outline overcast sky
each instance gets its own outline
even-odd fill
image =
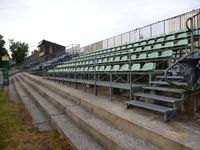
[[[7,43],[6,47],[8,48],[8,39],[13,39],[16,41],[23,41],[29,44],[29,52],[37,48],[37,43],[43,39],[52,41],[66,46],[73,43],[78,43],[84,46],[116,35],[139,27],[183,13],[200,7],[200,0],[127,0],[0,0],[0,34],[2,34]]]

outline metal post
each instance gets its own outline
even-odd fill
[[[75,89],[77,89],[77,76],[76,72],[77,68],[77,62],[75,62],[75,73],[74,71],[75,75],[74,73],[75,83]]]
[[[112,74],[110,70],[110,100],[112,100],[113,89],[112,88]]]
[[[129,75],[130,88],[130,100],[132,100],[132,77],[131,64],[131,52],[129,50],[129,69],[130,77]]]
[[[150,38],[152,38],[152,24],[150,24]]]
[[[96,69],[95,56],[93,56],[93,60],[94,68],[94,93],[96,97],[97,95],[97,91],[96,78]]]
[[[194,49],[194,42],[193,29],[193,18],[191,18],[190,22],[191,20],[191,51],[195,50]]]

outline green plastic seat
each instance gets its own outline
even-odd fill
[[[177,32],[180,33],[187,32],[189,30],[187,29],[181,29]]]
[[[114,65],[112,69],[110,70],[113,71],[119,71],[120,67],[120,65]]]
[[[127,61],[128,59],[128,55],[124,55],[124,57],[123,55],[120,61]]]
[[[123,65],[122,65],[119,71],[127,71],[125,72],[130,71],[129,66],[129,64],[125,64]]]
[[[94,70],[94,68],[93,67],[89,67],[88,71],[91,72],[95,71]]]
[[[151,50],[151,46],[150,45],[145,47],[144,47],[143,51],[147,51]]]
[[[116,49],[117,48],[112,48],[111,51],[115,51]]]
[[[187,38],[187,33],[182,33],[177,35],[177,39],[182,38]]]
[[[130,54],[131,53],[135,51],[132,47],[131,49],[129,49]]]
[[[147,54],[146,53],[144,54],[140,54],[137,59],[137,60],[146,59],[147,58]]]
[[[105,71],[107,72],[111,71],[111,65],[107,65],[109,66],[106,66]]]
[[[108,58],[104,58],[102,62],[105,63],[108,61]]]
[[[154,44],[155,40],[153,39],[151,40],[150,41],[149,39],[148,44]]]
[[[159,35],[159,37],[163,37],[167,35],[164,33],[163,33]]]
[[[159,53],[158,52],[154,52],[150,54],[149,54],[148,58],[150,59],[154,58],[158,58],[159,57]]]
[[[142,46],[146,45],[146,41],[144,41],[140,43],[140,46]]]
[[[86,73],[88,71],[88,67],[85,67],[84,70]]]
[[[138,47],[139,45],[139,43],[134,43],[133,47]]]
[[[116,51],[121,50],[121,47],[117,47],[116,50]]]
[[[155,64],[153,63],[145,63],[141,69],[139,70],[142,71],[151,71],[155,69]]]
[[[98,59],[97,63],[102,63],[102,59]]]
[[[171,50],[165,50],[167,51],[163,51],[160,57],[171,57],[173,55],[173,51]]]
[[[76,70],[76,72],[79,72],[80,71],[80,67],[79,66]]]
[[[81,67],[80,72],[83,72],[84,71],[84,67]]]
[[[132,43],[131,45],[130,43],[127,47],[127,49],[129,49],[133,47]]]
[[[118,57],[115,57],[114,61],[116,61],[114,62],[120,61],[120,56],[116,56]]]
[[[163,36],[162,38],[159,38],[155,41],[158,43],[159,42],[163,42],[164,40]]]
[[[175,35],[169,35],[171,36],[167,36],[166,41],[173,40],[175,40]]]
[[[131,67],[131,71],[139,71],[141,66],[141,64],[133,64]]]
[[[72,72],[76,72],[76,68],[72,68]]]
[[[135,52],[139,52],[142,51],[142,47],[137,47],[139,48],[136,48]]]
[[[98,69],[98,71],[104,71],[105,70],[105,66],[100,66]]]
[[[115,59],[112,57],[110,57],[108,61],[109,62],[111,62]]]
[[[132,56],[131,54],[131,60],[136,60],[137,59],[137,55],[133,54]]]
[[[98,71],[99,70],[99,66],[95,66],[94,70],[95,68],[95,71]]]
[[[112,50],[111,49],[107,49],[107,52],[111,52]]]
[[[174,31],[171,31],[167,34],[169,35],[173,35],[177,32]]]
[[[123,50],[127,48],[127,46],[122,46],[121,49]]]
[[[160,44],[155,44],[152,49],[154,50],[159,49],[161,49],[162,45]]]
[[[181,39],[183,40],[179,40],[175,45],[176,46],[184,46],[188,45],[188,39]]]
[[[163,48],[169,48],[174,47],[174,41],[170,41],[172,42],[167,42],[164,44],[165,45],[161,47]]]

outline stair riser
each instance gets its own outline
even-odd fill
[[[53,118],[55,117],[47,113],[49,112],[47,111],[38,103],[37,102],[36,96],[35,98],[32,94],[33,93],[28,92],[28,94],[32,97],[34,102],[36,102],[37,105],[45,114],[46,115],[48,116],[49,120],[50,121],[52,126],[60,132],[67,140],[74,150],[75,149],[79,149],[79,145],[75,145],[73,142],[74,139],[71,140],[70,136],[68,139],[68,136],[67,138],[68,134],[66,135],[62,130],[57,123]],[[26,82],[25,83],[26,83],[30,86],[31,85]],[[17,79],[20,80],[22,80],[22,78]],[[25,88],[24,85],[23,88]],[[83,138],[82,140],[84,140]],[[24,79],[23,80],[24,82]]]
[[[20,79],[17,79],[22,87],[31,98],[33,101],[38,107],[48,118],[48,120],[51,120],[51,115],[41,106],[37,100],[37,99],[31,92],[27,90],[25,86],[21,83],[22,82],[18,80]]]
[[[77,99],[81,99],[81,101],[80,105],[87,109],[89,111],[93,112],[99,116],[101,118],[106,120],[112,124],[114,126],[124,131],[126,131],[135,135],[147,141],[164,149],[169,150],[167,149],[179,150],[188,149],[188,148],[180,144],[170,140],[171,139],[167,139],[161,135],[152,131],[151,131],[131,122],[130,121],[115,115],[109,112],[102,108],[94,106],[94,105],[78,97],[75,98]],[[50,86],[47,84],[41,81],[38,81],[36,82],[48,88],[51,87],[52,91],[56,92],[57,93],[61,93],[59,92],[66,93],[67,95],[71,95],[70,94],[65,91],[61,89],[57,89],[56,87]],[[31,78],[29,75],[25,74],[24,75],[30,78],[31,80]]]
[[[40,91],[40,87],[39,89],[38,87],[34,85],[29,83],[26,79],[22,78],[20,79],[24,79],[25,82],[39,93],[47,99],[45,100],[47,100],[57,108],[64,112],[65,112],[65,106],[64,106],[51,97],[47,94],[41,90]]]
[[[73,149],[74,150],[78,150],[78,149],[73,143],[70,139],[70,137],[68,138],[65,134],[59,127],[57,123],[51,118],[51,123],[54,128],[62,135],[64,136],[67,141],[68,141],[70,145]]]
[[[66,107],[66,113],[70,118],[71,119],[81,128],[84,130],[97,140],[108,149],[122,150],[123,148],[119,145],[116,143],[115,143],[110,139],[102,134],[100,133],[102,132],[100,132],[91,126],[83,120],[74,114],[68,109]]]
[[[66,108],[65,111],[66,109],[66,114],[81,128],[86,131],[97,140],[103,145],[109,149],[113,149],[113,148],[117,150],[123,149],[116,143],[115,143],[111,140],[102,134],[94,128],[90,126],[83,120],[77,116],[73,114],[70,110]],[[53,100],[55,103],[55,100],[54,99],[48,96],[48,95],[42,92],[39,93],[44,94],[44,97],[45,95],[48,99],[50,98],[52,102]],[[37,91],[38,92],[42,90],[37,90],[40,88],[36,88],[34,87]],[[63,105],[62,107],[64,107]]]
[[[13,78],[15,76],[12,76],[11,81],[13,84],[14,89],[12,90],[15,90],[17,95],[16,99],[18,99],[19,104],[22,104],[22,99],[21,101],[20,95],[16,87],[16,85]]]
[[[77,103],[78,104],[80,104],[81,100],[81,99],[68,93],[64,92],[60,90],[58,90],[51,86],[47,85],[42,82],[32,78],[28,76],[26,76],[26,77],[35,82],[42,85],[43,86],[56,93],[63,97],[63,98],[71,100]]]

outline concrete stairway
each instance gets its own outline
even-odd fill
[[[58,83],[46,80],[40,77],[31,75],[26,73],[18,74],[16,82],[19,82],[22,87],[31,95],[34,101],[46,101],[45,105],[41,102],[37,102],[39,107],[44,110],[49,117],[52,123],[65,137],[69,139],[74,147],[80,149],[103,149],[101,148],[110,149],[165,149],[198,149],[198,141],[200,136],[190,130],[182,129],[182,125],[180,123],[175,125],[171,122],[167,124],[161,121],[157,121],[151,117],[138,114],[126,109],[126,107],[118,104],[102,97],[97,97],[92,94],[82,92]],[[89,143],[97,143],[98,146],[80,148],[80,144],[76,141],[82,142],[82,145]],[[187,137],[182,137],[176,138],[176,136],[170,136],[166,133],[183,133],[187,134]],[[80,135],[80,132],[84,133],[89,138],[94,141],[88,142],[85,137],[77,140]],[[51,111],[46,109],[56,109],[60,112],[57,114],[48,115]],[[70,124],[75,124],[73,125],[78,130],[72,131]],[[190,142],[192,138],[194,142]],[[48,104],[52,106],[45,106]]]
[[[18,75],[16,75],[13,79],[19,92],[22,93],[20,96],[23,101],[23,97],[26,97],[26,95],[30,96],[29,103],[33,103],[36,104],[37,108],[36,109],[40,108],[39,109],[44,115],[51,124],[52,125],[62,134],[68,139],[71,145],[74,149],[84,149],[82,150],[89,149],[105,149],[104,147],[97,142],[90,136],[82,130],[75,124],[64,114],[64,110],[60,110],[58,109],[45,98],[38,92],[26,83],[20,79]],[[31,115],[32,117],[36,115]]]
[[[31,97],[40,108],[48,117],[56,128],[69,139],[74,147],[78,149],[138,149],[159,149],[159,148],[141,139],[136,136],[125,131],[123,131],[110,124],[109,122],[101,118],[94,113],[90,112],[82,106],[80,105],[80,101],[76,100],[74,102],[70,97],[62,96],[58,93],[40,84],[36,83],[33,79],[31,80],[23,75],[16,75],[17,82],[21,84],[20,85]],[[76,127],[76,129],[69,129],[72,128]],[[80,143],[76,142],[77,139]]]

